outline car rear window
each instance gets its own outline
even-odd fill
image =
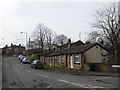
[[[41,61],[37,61],[36,64],[42,64],[42,62]]]

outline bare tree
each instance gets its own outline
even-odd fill
[[[90,32],[88,36],[88,40],[86,40],[92,43],[97,43],[98,42],[100,38],[100,34],[96,31],[91,31],[93,32]]]
[[[36,27],[36,28],[33,33],[33,37],[34,39],[35,45],[40,46],[38,47],[43,49],[46,44],[47,46],[50,50],[51,45],[52,46],[54,39],[54,35],[53,31],[49,28],[42,24],[38,24]]]
[[[52,45],[54,40],[54,36],[53,31],[49,28],[48,28],[44,31],[46,31],[46,43],[49,48],[50,49]]]
[[[68,41],[67,35],[66,37],[64,34],[61,34],[55,37],[55,43],[62,46],[64,44]]]
[[[38,41],[39,45],[39,48],[42,48],[42,50],[44,45],[46,32],[44,27],[43,24],[38,24],[36,28],[36,30],[37,38],[39,42]]]
[[[95,21],[93,25],[95,29],[96,27],[97,29],[102,31],[103,33],[101,35],[107,42],[108,45],[112,48],[114,53],[113,53],[115,61],[115,63],[117,63],[119,59],[118,50],[118,46],[119,46],[118,42],[120,30],[118,28],[118,10],[116,4],[117,3],[113,3],[111,6],[103,8],[103,10],[96,11]]]

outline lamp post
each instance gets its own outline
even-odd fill
[[[0,46],[2,46],[4,38],[1,38],[1,42]]]
[[[27,48],[28,37],[28,33],[24,32],[19,32],[21,33],[25,33],[26,35],[26,46]]]

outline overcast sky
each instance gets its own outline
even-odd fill
[[[65,34],[67,37],[72,39],[72,41],[76,41],[79,40],[79,33],[81,33],[81,39],[84,43],[87,38],[88,33],[94,30],[91,26],[90,22],[91,23],[93,23],[93,21],[95,10],[97,10],[101,9],[105,6],[109,5],[111,3],[107,1],[108,2],[93,2],[69,2],[53,2],[55,1],[49,2],[26,2],[21,1],[17,2],[7,2],[1,3],[0,12],[0,44],[1,46],[5,46],[6,44],[10,45],[11,43],[16,44],[25,44],[25,33],[28,33],[29,38],[31,36],[33,31],[38,23],[42,23],[46,26],[50,28],[58,34]],[[23,34],[19,33],[21,32],[26,32]]]

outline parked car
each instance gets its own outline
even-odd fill
[[[21,62],[25,57],[26,56],[21,56],[20,59]]]
[[[19,55],[18,58],[19,59],[23,56],[21,55]]]
[[[42,68],[43,70],[44,66],[44,63],[43,62],[38,60],[34,60],[31,64],[31,68],[35,68],[34,69],[38,68]]]
[[[30,63],[32,62],[26,57],[24,58],[23,58],[22,62],[25,63],[31,64]]]

